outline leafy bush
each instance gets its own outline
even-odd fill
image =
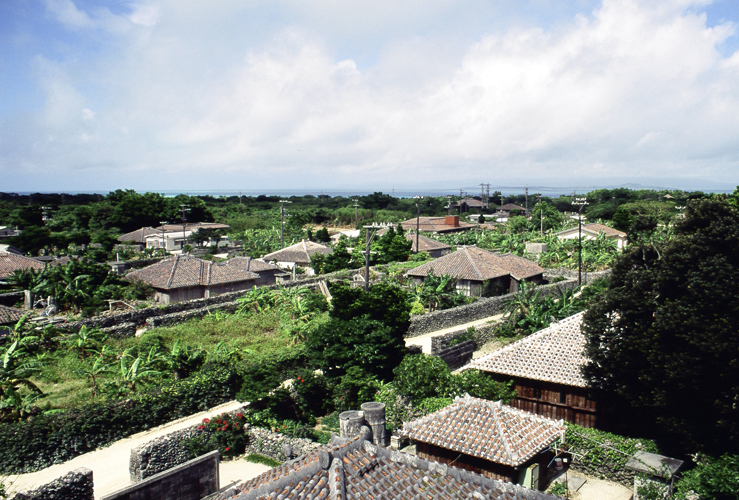
[[[254,463],[265,465],[269,467],[276,467],[282,465],[281,463],[277,461],[259,454],[250,454],[245,457],[245,460],[249,462]]]
[[[732,455],[726,454],[717,459],[707,456],[697,457],[697,466],[683,475],[682,479],[678,481],[676,490],[675,498],[682,500],[698,497],[705,500],[720,499],[739,499],[739,455]]]
[[[205,418],[197,429],[207,431],[205,435],[192,438],[187,443],[192,458],[202,455],[218,448],[221,457],[234,457],[243,454],[248,443],[248,436],[245,432],[245,426],[249,422],[243,413],[230,414],[226,413],[211,418]]]
[[[577,454],[577,462],[587,467],[597,467],[605,465],[613,469],[622,469],[630,457],[638,451],[653,453],[659,452],[655,443],[651,440],[627,437],[591,428],[586,428],[573,424],[565,423],[567,428],[565,439],[569,451]]]
[[[134,396],[129,399],[102,404],[96,404],[69,410],[64,413],[52,415],[41,415],[26,421],[0,426],[0,472],[13,474],[36,471],[56,463],[60,463],[130,435],[197,412],[233,399],[238,380],[232,372],[221,369],[215,371],[198,373],[187,379],[162,386],[151,392]]]
[[[450,375],[450,370],[444,361],[437,357],[420,354],[407,356],[394,371],[395,378],[393,382],[398,391],[402,394],[409,397],[412,401],[416,401],[437,396],[448,386]]]
[[[373,400],[378,386],[378,382],[375,376],[366,372],[357,366],[353,366],[348,369],[346,374],[341,377],[340,381],[333,390],[333,406],[339,411],[343,411],[357,409],[364,403]]]

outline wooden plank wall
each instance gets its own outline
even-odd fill
[[[595,401],[588,399],[586,390],[582,388],[516,378],[515,383],[518,396],[508,404],[511,406],[552,419],[560,419],[586,427],[597,427],[597,405]]]

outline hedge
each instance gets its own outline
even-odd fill
[[[4,474],[16,474],[33,472],[68,460],[131,435],[232,400],[241,381],[231,370],[221,367],[208,371],[202,371],[184,380],[167,384],[154,391],[121,401],[90,405],[69,410],[61,414],[38,416],[30,420],[0,426],[0,471]]]

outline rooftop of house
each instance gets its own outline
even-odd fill
[[[13,253],[5,252],[0,252],[0,279],[6,278],[11,275],[16,271],[25,269],[44,270],[44,264],[34,259]]]
[[[0,324],[9,324],[18,322],[28,311],[25,311],[6,306],[0,304]]]
[[[331,248],[317,243],[306,240],[302,241],[293,245],[266,255],[261,258],[265,261],[292,262],[297,263],[310,264],[310,256],[315,253],[330,254],[334,251]]]
[[[161,232],[161,230],[157,230],[152,227],[143,227],[136,230],[119,236],[117,240],[121,242],[125,242],[144,243],[147,236],[153,235]]]
[[[481,201],[471,197],[468,197],[461,199],[456,202],[457,205],[465,204],[470,207],[485,207],[485,204]]]
[[[458,221],[458,216],[448,216],[444,217],[419,217],[418,224],[419,231],[441,233],[473,229],[475,225],[464,222]],[[402,222],[402,226],[404,230],[416,230],[417,224],[417,219],[413,218]],[[457,225],[451,224],[447,224],[447,217],[456,217],[458,222]]]
[[[22,251],[19,249],[11,245],[5,244],[0,244],[0,253],[13,253],[15,254],[22,255]]]
[[[471,472],[430,461],[375,445],[359,436],[348,440],[339,439],[244,482],[227,491],[216,496],[214,500],[273,500],[341,500],[354,499],[377,500],[417,499],[523,500],[553,500],[557,498],[538,491],[491,479]]]
[[[212,222],[184,222],[185,229],[190,231],[195,232],[201,229],[211,230],[224,229],[229,229],[230,225]],[[154,229],[161,232],[163,229],[165,232],[172,231],[182,231],[183,227],[183,223],[168,223]]]
[[[502,205],[497,209],[500,211],[509,212],[513,210],[518,210],[522,212],[526,212],[526,208],[512,203],[507,203],[503,205]]]
[[[255,280],[259,277],[256,273],[247,271],[224,263],[215,263],[186,255],[178,255],[144,268],[127,274],[124,279],[140,279],[155,288],[166,290],[196,286],[206,286]]]
[[[427,443],[457,452],[514,467],[525,463],[556,440],[564,437],[565,427],[563,423],[510,407],[501,403],[467,396],[455,398],[454,403],[436,412],[404,424],[401,434],[418,442]]]
[[[249,272],[256,273],[271,271],[278,271],[281,269],[274,265],[261,259],[255,259],[251,257],[234,257],[226,261],[219,263],[218,265]]]
[[[493,373],[578,387],[587,387],[587,383],[581,373],[581,367],[587,362],[583,352],[585,344],[585,337],[580,329],[584,313],[583,311],[553,324],[542,330],[498,350],[476,359],[462,369],[472,368]]]
[[[428,252],[437,251],[448,249],[452,249],[450,245],[438,241],[419,234],[418,236],[415,233],[405,233],[405,238],[412,242],[412,251]],[[416,249],[416,239],[418,237],[419,250]]]
[[[610,237],[619,237],[623,238],[627,237],[627,234],[623,232],[602,224],[594,223],[582,224],[582,231],[594,234],[602,233]],[[577,233],[579,229],[576,225],[574,228],[570,228],[556,233],[557,235]]]
[[[476,281],[482,281],[510,275],[519,280],[532,277],[543,273],[544,269],[528,259],[510,254],[498,254],[475,247],[464,247],[409,271],[407,275],[420,277],[428,275],[432,270],[437,276],[447,274],[458,279],[464,279]]]

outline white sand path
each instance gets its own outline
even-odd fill
[[[232,401],[193,415],[176,420],[144,432],[138,433],[118,441],[106,447],[77,457],[64,463],[51,466],[37,472],[1,478],[9,493],[31,490],[48,483],[80,467],[91,469],[93,473],[95,500],[130,485],[129,470],[130,450],[166,434],[197,424],[204,418],[235,410],[243,406],[241,402]],[[222,461],[219,470],[221,488],[256,476],[271,468],[242,460]]]

